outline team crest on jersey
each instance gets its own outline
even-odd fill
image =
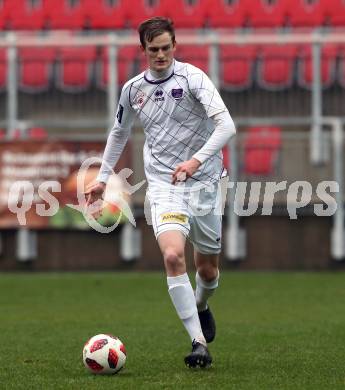
[[[141,108],[143,105],[145,101],[146,94],[145,93],[141,91],[142,92],[138,92],[135,97],[135,103]]]
[[[164,94],[163,90],[157,89],[159,90],[156,90],[154,94],[155,96],[154,100],[155,102],[164,101],[165,99],[163,95],[164,95]]]
[[[177,89],[172,89],[171,92],[172,97],[176,100],[178,100],[182,98],[183,96],[183,89],[181,88],[175,88]]]

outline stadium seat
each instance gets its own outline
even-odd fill
[[[207,10],[206,14],[208,18],[208,23],[209,27],[218,27],[239,28],[245,26],[247,23],[248,16],[248,12],[251,6],[250,0],[208,0],[204,6]]]
[[[250,87],[253,81],[253,71],[255,63],[255,60],[258,48],[256,45],[221,45],[220,48],[221,80],[223,87],[232,90],[244,90]]]
[[[325,9],[327,20],[331,26],[338,27],[345,27],[345,1],[343,0],[328,0]]]
[[[66,92],[78,92],[87,90],[90,86],[92,78],[92,73],[95,59],[96,59],[96,47],[66,47],[60,49],[58,58],[57,77],[56,83],[58,88]]]
[[[139,56],[139,50],[137,46],[119,47],[117,60],[118,72],[118,84],[123,85],[130,78],[135,75],[135,69],[138,68]],[[103,49],[100,58],[97,65],[97,84],[100,88],[104,89],[107,87],[109,78],[108,55],[108,49]]]
[[[167,0],[132,0],[131,2],[127,1],[125,11],[128,16],[130,23],[131,27],[136,29],[142,21],[155,16],[171,16],[168,12],[169,9],[180,9],[175,0],[173,5]],[[175,27],[178,27],[176,23],[178,21],[174,19],[174,23]]]
[[[1,0],[0,3],[0,30],[2,30],[10,28],[10,15],[11,11],[13,8],[13,1],[11,0]]]
[[[7,78],[7,50],[2,48],[0,48],[0,91],[2,91],[6,88]]]
[[[97,29],[119,29],[127,27],[129,16],[127,13],[126,0],[118,0],[114,1],[106,0],[98,0],[95,7],[95,0],[84,0],[84,9],[87,20],[87,25],[92,28]]]
[[[250,21],[249,25],[256,28],[267,27],[273,28],[276,27],[283,27],[286,22],[287,12],[289,4],[288,0],[251,0],[251,5],[248,9],[248,13]]]
[[[289,0],[288,15],[289,24],[294,27],[313,27],[322,26],[325,22],[326,19],[325,14],[325,1],[321,0]]]
[[[85,15],[84,2],[81,0],[69,1],[71,0],[45,0],[45,13],[47,20],[47,25],[52,29],[82,29],[85,25],[86,16]]]
[[[264,176],[273,174],[275,171],[281,145],[281,128],[273,126],[260,126],[256,127],[252,127],[247,130],[247,134],[244,146],[244,172],[249,175],[260,175]]]
[[[167,7],[167,13],[169,17],[173,20],[176,28],[202,28],[206,23],[207,12],[207,8],[205,5],[205,0],[193,0],[195,1],[187,0],[175,0],[171,6]]]
[[[263,47],[260,53],[257,70],[257,82],[262,87],[269,90],[282,90],[292,85],[294,76],[294,66],[297,54],[298,48],[296,45],[268,45]]]
[[[176,55],[175,55],[177,59],[183,62],[187,62],[199,68],[208,74],[208,65],[209,51],[209,47],[205,45],[183,45],[181,44],[177,46]]]
[[[28,138],[32,140],[38,140],[36,141],[44,140],[48,138],[48,134],[46,130],[43,128],[37,127],[33,127],[35,128],[30,128],[28,131]]]
[[[50,87],[53,74],[53,65],[56,55],[56,50],[53,48],[43,48],[31,47],[29,48],[23,48],[19,50],[19,86],[22,91],[29,92],[40,92],[45,91]]]
[[[336,58],[338,49],[336,45],[332,44],[328,44],[323,46],[321,51],[322,55],[321,64],[321,80],[323,88],[330,87],[334,83],[336,76]],[[308,46],[302,46],[298,62],[298,82],[299,86],[309,89],[312,87],[313,76],[312,67],[312,50],[309,44]]]
[[[37,0],[33,1],[25,0],[12,0],[11,9],[10,7],[8,18],[9,16],[9,25],[11,29],[20,30],[20,29],[27,30],[40,30],[44,28],[45,24],[44,0]]]

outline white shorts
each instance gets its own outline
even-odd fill
[[[220,187],[216,184],[212,185],[212,188],[203,187],[198,190],[191,190],[178,185],[176,186],[165,184],[158,186],[155,184],[149,186],[147,195],[150,203],[152,222],[153,227],[156,238],[163,232],[173,230],[179,230],[190,240],[197,251],[204,254],[218,254],[221,250],[222,212],[222,205]]]

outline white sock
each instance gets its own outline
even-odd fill
[[[196,288],[195,293],[196,303],[198,311],[203,311],[207,309],[207,303],[208,299],[212,296],[215,290],[218,286],[219,274],[219,270],[218,273],[217,277],[213,280],[209,282],[204,281],[197,272],[195,277],[196,283]]]
[[[197,310],[195,298],[193,290],[187,273],[174,277],[167,277],[168,288],[170,296],[179,317],[182,321],[192,341],[195,340],[205,345],[206,345],[206,342],[202,332]]]

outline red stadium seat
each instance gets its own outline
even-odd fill
[[[131,27],[136,29],[142,21],[155,16],[171,16],[168,12],[169,9],[180,9],[177,4],[177,1],[173,3],[166,0],[133,0],[131,1],[127,1],[127,3],[125,11],[128,15]],[[175,26],[177,26],[175,18],[174,20]]]
[[[85,21],[86,19],[84,5],[83,1],[79,0],[72,2],[68,0],[45,0],[45,14],[48,22],[48,26],[52,29],[82,29],[85,25]]]
[[[53,65],[56,55],[56,50],[53,48],[43,48],[32,47],[28,48],[23,48],[19,50],[19,62],[20,66],[19,79],[19,83],[20,89],[26,92],[41,92],[47,90],[51,84],[53,73]]]
[[[276,166],[279,151],[281,147],[281,128],[272,126],[261,126],[257,127],[249,127],[244,147],[245,148],[244,161],[244,173],[251,175],[269,175],[274,173]]]
[[[14,1],[8,0],[1,0],[0,3],[0,30],[6,29],[10,29],[10,25],[11,19],[10,15],[13,8],[13,5]]]
[[[295,27],[313,27],[322,26],[325,22],[325,1],[319,0],[289,0],[288,14],[289,24]]]
[[[28,131],[28,138],[32,140],[38,140],[36,141],[43,140],[44,140],[48,138],[48,134],[46,130],[43,128],[37,127],[33,127],[35,128],[30,128]]]
[[[210,27],[224,27],[237,28],[245,26],[247,22],[248,16],[248,12],[251,6],[250,0],[208,0],[204,6],[207,9],[208,23]]]
[[[222,45],[220,48],[221,80],[224,87],[233,90],[244,90],[250,87],[253,81],[253,70],[258,47],[254,45],[246,45],[242,46],[238,45]]]
[[[66,47],[60,49],[58,64],[57,83],[57,87],[66,92],[75,92],[87,90],[90,86],[94,62],[96,58],[96,47]]]
[[[87,17],[88,23],[87,23],[91,28],[100,29],[110,29],[114,28],[118,29],[127,27],[129,16],[127,12],[126,4],[126,0],[118,0],[112,2],[108,0],[99,0],[96,2],[93,0],[84,0],[84,7],[85,13]]]
[[[174,22],[175,27],[180,28],[202,28],[206,23],[207,12],[207,8],[205,5],[205,0],[196,0],[192,1],[184,0],[175,0],[171,6],[167,7],[167,11],[168,15]]]
[[[289,0],[251,0],[251,5],[248,9],[249,16],[250,20],[250,26],[260,28],[263,27],[281,27],[285,25],[288,7],[289,7]]]
[[[136,46],[131,46],[127,47],[123,47],[118,50],[117,64],[118,68],[118,84],[123,85],[130,78],[134,76],[135,65],[138,61],[139,54],[139,48]],[[101,54],[101,57],[97,65],[97,84],[100,88],[104,89],[107,87],[109,80],[108,53],[108,49],[104,49]]]
[[[7,78],[7,50],[2,48],[0,48],[0,91],[2,91],[6,88]]]
[[[327,0],[327,6],[325,6],[325,11],[327,18],[327,19],[332,26],[334,26],[345,27],[345,1],[343,0]]]
[[[263,47],[259,57],[259,61],[257,70],[258,74],[257,80],[259,85],[265,89],[274,90],[281,90],[291,86],[293,82],[294,70],[294,66],[297,54],[298,48],[296,45],[269,45]]]
[[[336,77],[336,58],[338,49],[336,45],[330,44],[322,46],[321,73],[321,81],[324,88],[331,86],[334,82]],[[302,46],[300,57],[298,63],[298,83],[301,87],[308,88],[308,89],[312,87],[313,76],[312,67],[312,51],[310,46]]]
[[[206,73],[208,73],[208,67],[209,47],[205,45],[183,45],[181,44],[177,46],[176,55],[177,59],[183,62],[187,62],[197,67]]]
[[[45,21],[44,0],[37,0],[33,2],[28,0],[12,0],[11,8],[9,12],[9,17],[10,25],[11,29],[20,30],[18,29],[34,30],[38,30],[43,29],[45,25]]]

